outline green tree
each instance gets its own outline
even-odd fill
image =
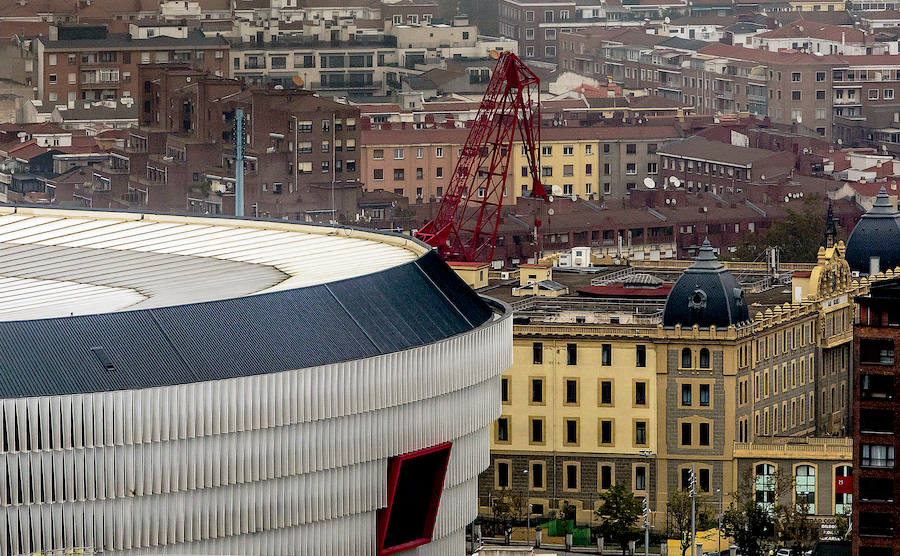
[[[792,556],[801,556],[805,551],[810,550],[818,539],[818,525],[808,517],[808,506],[804,504],[797,505],[790,504],[786,505],[778,505],[775,510],[776,518],[775,528],[777,537],[781,543],[790,547]]]
[[[835,516],[835,534],[838,539],[844,540],[848,536],[850,528],[849,513],[846,511]]]
[[[788,203],[788,216],[774,222],[768,230],[755,232],[746,236],[736,246],[736,251],[729,258],[736,260],[752,261],[762,257],[767,247],[779,248],[781,260],[788,262],[815,262],[819,248],[824,238],[825,222],[825,202],[819,194],[813,194],[804,199],[802,203]]]
[[[575,519],[576,513],[577,508],[573,504],[569,504],[567,500],[563,500],[560,505],[559,515],[559,519],[567,522]]]
[[[492,512],[494,517],[502,529],[505,539],[505,543],[509,546],[514,523],[524,520],[526,503],[521,495],[508,488],[502,490],[493,498],[492,507]]]
[[[635,526],[636,521],[642,516],[642,501],[638,498],[621,483],[617,483],[601,495],[601,506],[594,512],[600,521],[600,531],[604,538],[617,542],[622,546],[623,554],[625,554],[627,542],[638,536],[638,530]]]
[[[669,531],[669,538],[680,540],[681,555],[685,556],[691,545],[691,499],[688,491],[684,490],[673,491],[670,496],[667,508]],[[696,510],[695,516],[696,530],[701,531],[717,526],[706,500],[697,493],[695,506]]]
[[[756,479],[751,471],[739,482],[737,490],[731,494],[731,501],[727,509],[723,512],[722,521],[722,530],[725,535],[733,538],[743,556],[760,556],[765,552],[765,548],[774,540],[775,528],[775,508],[766,507],[756,501]],[[791,484],[785,480],[784,475],[778,472],[771,479],[771,483],[766,487],[774,491],[775,500],[779,500]]]

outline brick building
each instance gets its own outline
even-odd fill
[[[853,483],[853,556],[886,556],[900,549],[900,536],[897,532],[900,495],[900,485],[895,464],[895,453],[900,447],[900,438],[897,434],[898,388],[895,355],[900,337],[900,281],[894,279],[872,284],[869,293],[855,299],[859,305],[859,316],[854,328],[854,375],[853,379],[854,467],[857,471]]]
[[[62,27],[51,26],[49,36],[36,39],[33,48],[35,59],[35,82],[38,98],[47,103],[71,103],[81,100],[106,100],[137,96],[137,71],[141,65],[153,63],[175,63],[188,65],[197,70],[224,77],[229,76],[229,44],[222,37],[206,37],[202,32],[189,30],[187,26],[140,23],[131,23],[127,34],[110,34],[105,26]]]
[[[129,151],[131,161],[133,190],[152,208],[234,214],[234,116],[237,108],[243,109],[246,117],[247,146],[245,150],[245,214],[306,219],[308,210],[320,209],[330,213],[333,199],[337,213],[353,213],[359,191],[359,109],[321,98],[306,90],[244,89],[238,81],[207,75],[190,69],[167,66],[148,66],[141,71],[142,86],[139,97],[141,127],[131,132]]]

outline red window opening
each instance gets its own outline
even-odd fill
[[[387,507],[378,511],[378,555],[386,555],[398,553],[431,542],[436,518],[451,448],[450,442],[418,451],[397,456],[390,461],[388,471],[388,492]]]

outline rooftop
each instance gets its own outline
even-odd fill
[[[736,146],[718,141],[713,141],[697,136],[670,143],[660,148],[660,153],[691,158],[695,158],[732,164],[745,165],[773,156],[775,152],[763,149]]]
[[[0,321],[46,318],[178,305],[239,297],[314,285],[360,276],[405,263],[420,256],[427,249],[409,240],[350,229],[338,232],[327,227],[230,219],[188,218],[163,215],[0,207]],[[209,287],[213,276],[216,287]]]

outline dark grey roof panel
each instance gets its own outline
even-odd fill
[[[872,208],[865,214],[861,218],[848,238],[845,257],[851,269],[865,275],[869,274],[871,269],[870,262],[871,258],[875,257],[879,258],[879,271],[885,271],[900,265],[900,213],[892,205],[885,189],[882,187]]]
[[[492,311],[432,250],[417,260],[379,272],[334,283],[237,298],[151,309],[49,319],[0,322],[0,335],[6,348],[0,369],[0,398],[25,397],[143,388],[238,377],[296,369],[380,355],[434,342],[475,328],[489,319]],[[91,348],[101,347],[116,369],[108,372]]]

